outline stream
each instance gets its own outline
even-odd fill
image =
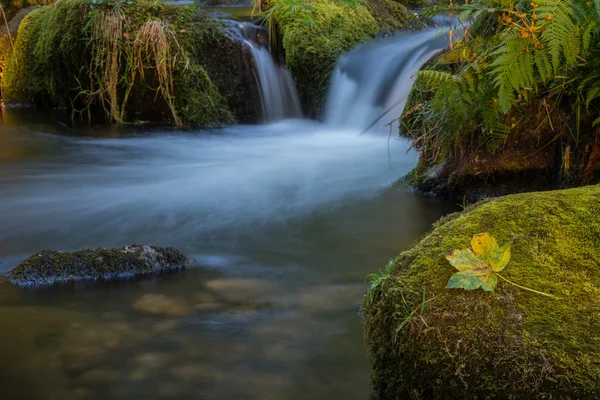
[[[364,276],[386,266],[388,259],[413,244],[441,216],[457,209],[457,205],[407,192],[397,180],[415,166],[417,158],[408,141],[388,137],[388,129],[381,125],[359,136],[369,121],[391,102],[391,97],[371,106],[373,111],[351,126],[336,122],[342,112],[337,106],[334,119],[322,122],[291,118],[260,125],[223,127],[217,130],[177,130],[168,128],[99,126],[67,128],[65,116],[30,110],[1,110],[0,132],[0,274],[42,248],[70,251],[86,248],[126,246],[135,243],[177,247],[196,263],[183,272],[151,278],[102,284],[84,283],[26,290],[0,284],[0,400],[103,399],[317,400],[322,399],[369,400],[369,364],[363,345],[359,307],[366,288]],[[405,72],[400,68],[393,80],[405,82],[421,61],[411,59]],[[138,305],[149,294],[160,300],[159,313]],[[340,85],[364,85],[346,78],[343,64],[335,74]],[[433,51],[428,47],[421,51],[410,45],[403,50],[426,57]],[[433,35],[411,37],[429,47]],[[390,86],[390,77],[373,84]],[[400,89],[407,94],[411,84],[405,83]]]

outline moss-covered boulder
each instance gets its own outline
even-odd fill
[[[286,63],[295,81],[306,112],[313,115],[321,115],[325,101],[328,85],[338,59],[343,54],[362,42],[373,39],[378,33],[401,30],[406,24],[406,9],[400,2],[393,0],[366,0],[354,1],[332,0],[305,0],[300,4],[287,0],[270,0],[268,8],[266,12],[271,23],[276,24],[281,34]]]
[[[398,256],[366,299],[363,307],[365,320],[365,342],[373,364],[372,384],[383,399],[476,399],[491,398],[514,399],[597,399],[600,391],[600,187],[594,186],[568,190],[514,195],[483,202],[439,221],[431,232],[412,248]],[[487,231],[495,237],[500,245],[509,244],[513,256],[501,275],[511,281],[557,297],[550,298],[510,285],[501,279],[495,291],[444,289],[450,277],[456,271],[443,256],[450,250],[468,248],[472,235]]]
[[[105,114],[112,120],[123,122],[146,120],[198,126],[213,125],[237,121],[250,122],[260,118],[260,103],[253,78],[241,54],[241,46],[227,36],[222,23],[191,7],[170,6],[155,2],[139,1],[131,2],[92,2],[85,0],[63,0],[51,6],[42,7],[27,16],[20,26],[15,44],[15,53],[8,58],[3,74],[3,93],[6,100],[55,107],[71,107],[75,115],[90,116]]]
[[[14,50],[14,41],[17,35],[18,29],[23,18],[41,5],[29,5],[25,1],[26,8],[21,8],[13,2],[11,2],[3,5],[4,14],[0,16],[0,38],[0,99],[2,99],[2,81],[3,71],[9,56],[11,55]]]
[[[8,273],[6,279],[11,283],[18,286],[34,286],[85,280],[107,280],[133,277],[163,272],[175,271],[183,268],[192,262],[176,249],[153,246],[142,246],[134,245],[129,247],[93,250],[89,249],[78,251],[72,253],[47,250],[43,250],[22,262]]]

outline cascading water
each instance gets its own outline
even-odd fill
[[[403,247],[408,247],[443,213],[431,200],[391,186],[417,163],[407,140],[387,140],[379,134],[358,134],[386,107],[409,93],[411,75],[437,46],[434,32],[423,32],[375,42],[343,57],[334,80],[325,124],[298,118],[261,125],[225,127],[215,132],[126,126],[123,138],[108,127],[89,126],[68,131],[36,110],[2,109],[0,124],[0,275],[41,249],[71,250],[129,245],[133,243],[174,246],[199,263],[184,273],[124,284],[73,286],[40,291],[20,291],[8,284],[0,285],[0,399],[75,398],[125,400],[199,399],[324,400],[335,398],[363,400],[371,397],[361,326],[355,315],[365,290],[364,277]],[[244,44],[253,56],[268,119],[300,116],[289,74],[273,62],[260,36]],[[152,306],[139,307],[139,299],[151,299]]]
[[[433,55],[447,47],[448,28],[432,28],[425,31],[402,33],[392,37],[364,44],[343,56],[339,61],[329,91],[324,120],[328,125],[363,130],[373,123],[386,111],[390,110],[389,116],[398,117],[403,110],[414,80],[414,75]]]
[[[432,54],[444,47],[446,39],[436,29],[415,33],[406,33],[364,45],[343,57],[338,66],[330,92],[325,124],[304,120],[289,120],[267,125],[233,126],[222,129],[221,134],[174,137],[159,135],[110,140],[71,138],[49,135],[33,126],[28,130],[29,134],[0,135],[0,166],[5,173],[0,175],[0,187],[5,218],[0,240],[8,250],[27,252],[36,250],[28,246],[77,248],[94,245],[118,246],[132,241],[148,244],[158,233],[184,244],[192,231],[201,236],[220,231],[242,231],[244,226],[298,217],[344,200],[377,193],[380,188],[388,187],[416,163],[416,153],[405,154],[409,146],[408,141],[396,140],[388,144],[378,135],[359,135],[383,110],[400,100],[399,108],[389,118],[398,116],[411,88],[411,77]],[[248,24],[237,30],[256,40],[245,39],[256,60],[267,114],[270,120],[301,115],[289,73],[274,63],[259,32],[251,33]],[[43,156],[25,170],[9,161],[12,154],[27,153],[36,154],[36,146],[61,148],[58,154]],[[77,236],[68,236],[75,228],[81,231]],[[387,160],[387,151],[399,156]],[[2,167],[3,157],[8,157],[9,163]],[[127,216],[123,221],[114,215]],[[42,227],[35,221],[46,221]],[[26,175],[27,181],[17,178]]]
[[[265,29],[247,22],[228,21],[228,31],[231,36],[242,43],[244,49],[248,51],[252,57],[254,65],[253,71],[260,91],[263,113],[267,121],[275,121],[287,118],[302,118],[302,111],[293,80],[289,71],[283,66],[279,65],[275,62],[268,49],[268,36]]]

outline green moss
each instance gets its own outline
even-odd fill
[[[42,285],[72,281],[85,280],[114,279],[155,273],[183,268],[190,262],[186,257],[174,248],[165,248],[153,246],[140,246],[134,245],[130,247],[109,249],[83,250],[71,253],[48,250],[44,250],[30,257],[8,273],[8,282],[20,286]]]
[[[20,25],[15,45],[16,57],[13,53],[8,59],[3,79],[4,93],[5,98],[20,102],[33,103],[45,105],[62,105],[66,102],[70,92],[75,85],[79,71],[86,61],[86,44],[81,35],[81,29],[86,10],[82,1],[71,0],[59,3],[56,7],[48,6],[40,8],[27,15]]]
[[[4,73],[4,97],[12,101],[32,103],[45,106],[70,107],[81,110],[91,106],[91,112],[109,110],[112,117],[118,120],[124,117],[125,121],[148,119],[155,121],[179,121],[186,125],[211,125],[232,122],[236,119],[229,106],[234,103],[230,94],[224,95],[220,90],[229,88],[213,81],[207,70],[218,70],[214,60],[198,49],[208,46],[216,52],[220,49],[210,45],[230,43],[220,23],[188,7],[171,6],[140,1],[118,7],[124,18],[122,38],[117,40],[120,53],[116,95],[90,96],[98,91],[103,78],[94,75],[90,69],[94,59],[103,59],[107,46],[102,43],[102,37],[93,36],[93,27],[99,15],[106,7],[92,7],[88,0],[63,0],[55,5],[41,8],[28,15],[21,25],[15,45],[17,55],[9,58]],[[137,61],[130,49],[141,27],[147,22],[155,20],[164,21],[175,33],[175,38],[170,40],[171,52],[179,55],[170,76],[173,81],[172,101],[161,90],[155,60],[145,59],[140,61],[144,72],[142,79],[140,72],[132,78],[131,70]],[[244,74],[240,69],[229,68],[230,80],[238,82],[243,80]],[[107,100],[117,99],[120,104],[107,104]],[[248,77],[244,89],[249,90]],[[237,93],[243,93],[239,84]]]
[[[487,201],[441,220],[430,234],[397,258],[385,285],[373,294],[373,301],[364,305],[365,325],[365,342],[373,364],[372,383],[384,399],[459,398],[472,399],[495,398],[595,399],[600,391],[600,202],[600,186],[560,191],[514,195]],[[496,237],[500,244],[511,244],[512,258],[502,275],[514,282],[558,296],[557,301],[517,288],[502,281],[494,292],[451,290],[443,288],[454,271],[443,255],[452,249],[469,247],[471,236],[486,231]],[[436,298],[426,304],[424,313],[397,332],[399,321],[406,317],[402,304],[418,309],[424,294],[427,299]]]
[[[364,5],[352,5],[334,0],[308,0],[304,2],[296,2],[285,0],[276,0],[271,2],[269,12],[272,17],[279,27],[283,36],[283,44],[286,54],[286,63],[295,80],[300,97],[304,100],[305,107],[315,114],[320,114],[325,98],[331,74],[339,57],[360,42],[371,39],[377,33],[377,23]]]
[[[408,13],[405,6],[400,1],[394,0],[369,0],[364,2],[372,15],[376,20],[378,25],[378,29],[380,32],[389,33],[403,29],[407,26],[408,20]]]
[[[8,35],[0,34],[0,89],[2,86],[2,78],[3,74],[2,73],[9,55],[12,51],[10,40]],[[1,94],[0,98],[2,98]]]
[[[287,65],[296,83],[299,94],[303,101],[306,110],[315,115],[321,114],[331,76],[338,58],[361,42],[371,40],[378,32],[402,29],[406,19],[406,10],[401,4],[391,0],[368,0],[353,2],[347,2],[336,0],[306,0],[302,1],[286,0],[272,0],[267,14],[270,19],[270,23],[278,26],[283,36],[283,46]]]

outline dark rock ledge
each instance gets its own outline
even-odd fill
[[[62,252],[51,250],[42,250],[22,262],[8,273],[0,282],[6,281],[20,287],[51,285],[57,283],[71,282],[88,280],[99,281],[128,278],[164,272],[170,272],[182,269],[193,262],[176,249],[167,247],[132,245],[133,246],[109,249],[100,248],[95,250],[87,249],[74,252]]]

